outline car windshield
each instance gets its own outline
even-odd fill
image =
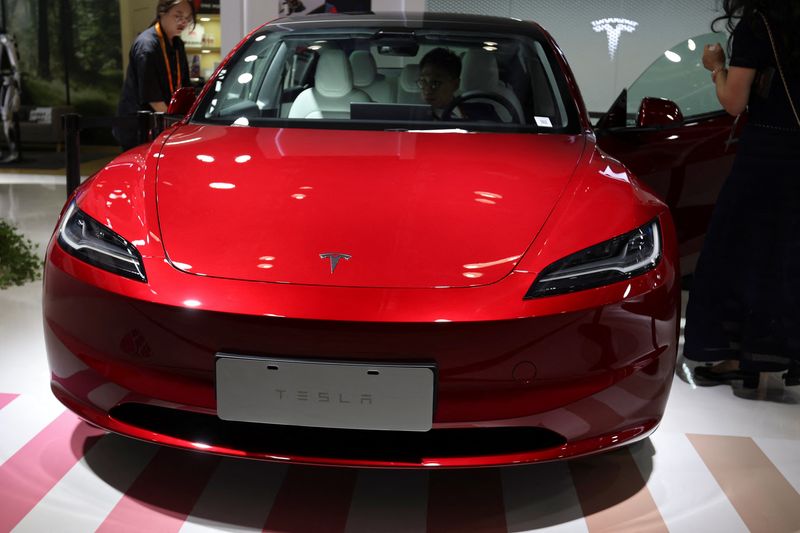
[[[220,71],[193,116],[193,122],[240,126],[265,126],[362,129],[450,129],[488,131],[528,131],[538,133],[573,133],[579,130],[577,110],[550,45],[533,37],[435,29],[363,27],[305,30],[298,24],[273,24],[252,35]]]

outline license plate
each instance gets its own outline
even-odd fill
[[[412,431],[429,431],[432,426],[434,395],[434,365],[371,364],[329,361],[312,361],[217,354],[216,365],[217,416],[224,420],[315,427],[350,429]]]

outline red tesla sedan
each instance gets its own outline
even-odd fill
[[[47,250],[44,296],[45,331],[53,391],[64,404],[92,424],[134,438],[211,453],[296,463],[391,467],[435,467],[504,465],[576,457],[632,443],[655,431],[664,412],[676,360],[680,299],[675,228],[667,206],[620,162],[599,149],[572,73],[554,40],[535,23],[488,17],[408,15],[328,15],[280,19],[255,30],[229,55],[182,120],[151,142],[121,155],[80,186],[68,200]],[[457,90],[443,107],[428,97],[428,92],[451,84]],[[436,55],[449,57],[449,68],[429,68]]]

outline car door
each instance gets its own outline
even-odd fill
[[[724,41],[725,35],[710,33],[683,41],[655,60],[629,88],[621,94],[610,110],[597,123],[596,132],[599,145],[603,150],[624,162],[633,172],[669,205],[675,220],[680,250],[682,275],[692,274],[718,193],[731,168],[739,132],[745,120],[728,115],[719,103],[709,72],[703,68],[701,59],[704,45]]]

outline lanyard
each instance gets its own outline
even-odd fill
[[[168,59],[165,40],[158,21],[155,25],[155,30],[158,36],[167,71],[170,90],[170,94],[174,94],[175,91],[170,64]],[[180,89],[181,85],[181,71],[178,51],[176,48],[175,53],[177,75],[177,85]]]

